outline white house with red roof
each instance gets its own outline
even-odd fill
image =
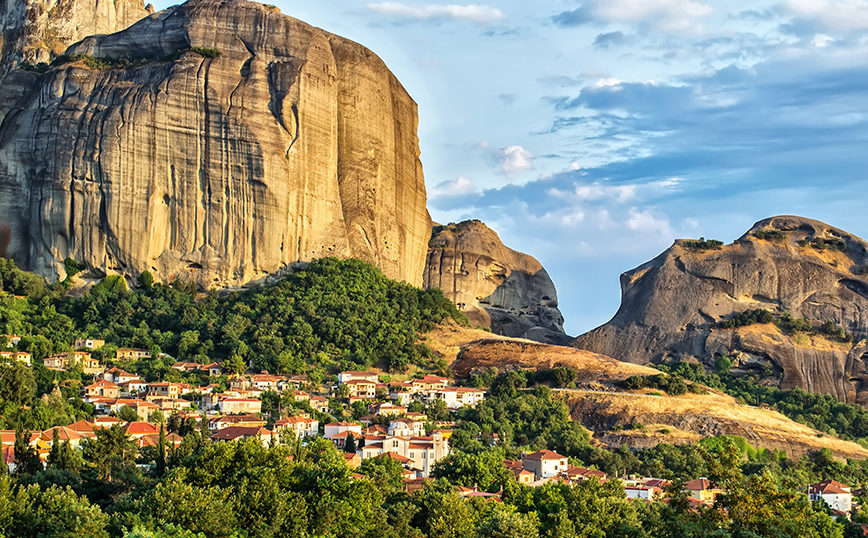
[[[120,368],[116,367],[111,368],[103,373],[103,378],[114,383],[118,384],[126,382],[134,379],[138,379],[138,375],[127,372]]]
[[[260,413],[262,404],[261,400],[254,398],[223,398],[218,403],[218,407],[221,413],[228,414],[237,414]]]
[[[464,387],[444,387],[444,388],[428,390],[421,393],[425,401],[432,401],[438,399],[445,401],[447,408],[452,409],[458,409],[466,405],[472,407],[474,407],[484,399],[484,391],[479,389]]]
[[[567,458],[549,450],[542,450],[534,453],[524,455],[522,458],[522,467],[527,470],[534,473],[536,480],[555,476],[563,472],[567,471],[568,465]]]
[[[852,507],[852,491],[850,487],[842,483],[832,480],[825,480],[808,486],[808,497],[811,502],[822,500],[832,509],[848,514]]]
[[[311,437],[316,437],[318,433],[319,422],[315,419],[300,417],[289,417],[278,420],[274,425],[275,430],[283,434],[284,431],[291,432],[298,438]]]
[[[338,373],[338,385],[354,381],[368,381],[374,383],[378,383],[379,381],[378,375],[374,372],[366,371],[347,371]]]
[[[15,352],[9,351],[2,351],[0,354],[0,359],[10,362],[21,362],[27,366],[31,366],[32,356],[30,353],[22,351]]]
[[[83,388],[84,399],[86,400],[90,397],[99,396],[110,398],[119,398],[120,392],[118,385],[104,379],[101,379]]]

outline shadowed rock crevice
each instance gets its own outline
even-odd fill
[[[570,339],[564,333],[562,315],[558,309],[557,295],[553,282],[539,262],[530,256],[505,247],[495,232],[476,220],[435,227],[430,243],[424,277],[424,285],[429,288],[440,288],[474,323],[491,329],[495,334],[525,338],[551,344],[566,344]]]
[[[639,364],[676,360],[698,360],[710,365],[722,354],[734,360],[736,369],[762,369],[765,381],[786,388],[798,387],[811,392],[831,394],[842,401],[868,404],[868,386],[850,381],[864,379],[868,372],[861,358],[868,335],[868,276],[864,268],[868,265],[868,243],[858,237],[818,221],[792,216],[781,216],[760,221],[735,242],[717,249],[699,250],[680,240],[657,258],[621,276],[622,300],[619,310],[609,322],[577,338],[571,345]],[[852,343],[810,334],[790,335],[771,324],[725,329],[719,325],[740,312],[764,308],[779,317],[786,313],[795,318],[807,318],[816,328],[829,321],[853,337]],[[765,369],[755,361],[765,361]]]

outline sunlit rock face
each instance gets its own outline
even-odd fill
[[[118,273],[133,277],[148,269],[160,280],[183,278],[209,288],[247,284],[288,269],[294,262],[327,256],[356,257],[379,266],[387,276],[420,285],[430,227],[418,142],[416,104],[378,56],[362,46],[279,13],[278,9],[240,0],[195,0],[148,16],[122,32],[88,37],[68,49],[67,54],[101,58],[99,65],[83,60],[38,73],[12,69],[0,85],[0,218],[6,253],[21,265],[53,279],[64,277],[63,259],[70,257],[97,273]],[[124,58],[133,62],[118,68]]]
[[[429,246],[424,281],[426,287],[442,289],[445,295],[467,314],[473,323],[490,328],[496,334],[526,338],[546,343],[563,344],[571,340],[564,333],[562,315],[558,309],[557,295],[554,284],[540,263],[530,256],[505,247],[497,234],[478,220],[435,227]]]
[[[657,258],[621,275],[622,303],[613,320],[577,338],[571,345],[634,363],[643,363],[676,360],[698,360],[710,365],[723,354],[734,361],[734,373],[761,372],[765,382],[835,396],[842,401],[868,404],[868,348],[863,340],[868,336],[868,243],[854,235],[815,220],[791,216],[779,216],[760,221],[734,243],[718,249],[696,250],[688,241],[680,240]],[[808,319],[816,329],[829,321],[853,337],[852,343],[816,334],[784,334],[773,324],[754,325],[732,329],[721,328],[720,323],[738,313],[762,308],[776,314]]]

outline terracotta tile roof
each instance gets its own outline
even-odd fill
[[[684,483],[685,489],[693,491],[697,491],[708,490],[713,488],[713,484],[708,479],[704,478],[701,478],[693,480]]]
[[[851,488],[839,482],[832,480],[826,480],[809,485],[809,492],[815,494],[851,494]]]
[[[122,428],[128,435],[142,435],[159,433],[159,427],[153,424],[145,422],[130,422]]]
[[[257,435],[270,436],[272,432],[262,427],[254,426],[230,426],[219,431],[211,436],[211,439],[216,440],[234,440],[246,437],[252,437]]]
[[[566,457],[560,455],[555,452],[548,450],[542,450],[540,451],[525,455],[522,459],[537,461],[548,460],[555,460],[566,459]]]

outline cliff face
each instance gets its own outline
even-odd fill
[[[0,30],[2,34],[2,56],[0,60],[0,75],[5,74],[11,67],[25,61],[30,63],[49,62],[56,56],[63,53],[68,46],[90,35],[112,33],[126,28],[154,11],[150,4],[146,7],[141,0],[115,0],[110,2],[93,0],[5,0],[0,8]]]
[[[424,275],[424,287],[438,288],[477,324],[490,328],[495,334],[525,338],[552,344],[566,344],[569,340],[563,329],[563,317],[558,308],[556,291],[553,282],[539,262],[532,257],[505,247],[495,232],[479,221],[467,221],[436,228],[430,241]]]
[[[868,336],[868,243],[856,236],[820,222],[799,217],[783,216],[762,220],[736,242],[716,249],[700,249],[681,239],[655,259],[621,276],[622,302],[617,314],[606,324],[574,340],[574,346],[635,363],[696,359],[710,364],[723,353],[735,361],[736,372],[753,369],[763,372],[767,382],[778,383],[784,388],[800,387],[808,391],[832,394],[842,401],[868,404],[868,347],[862,340]],[[741,311],[767,309],[778,317],[787,312],[794,318],[808,318],[816,329],[830,321],[853,336],[853,344],[807,331],[786,334],[770,323],[725,330],[718,325]]]
[[[7,253],[25,267],[52,278],[64,278],[63,259],[70,257],[97,272],[135,275],[150,269],[158,279],[190,278],[207,287],[240,285],[283,270],[296,261],[326,256],[356,257],[378,265],[387,276],[420,285],[430,227],[418,145],[416,104],[379,58],[362,46],[280,14],[277,9],[241,0],[194,0],[149,16],[120,33],[89,37],[66,51],[102,59],[54,67],[42,75],[13,69],[0,85],[0,228],[8,239]],[[141,61],[137,67],[113,68],[122,57]]]

